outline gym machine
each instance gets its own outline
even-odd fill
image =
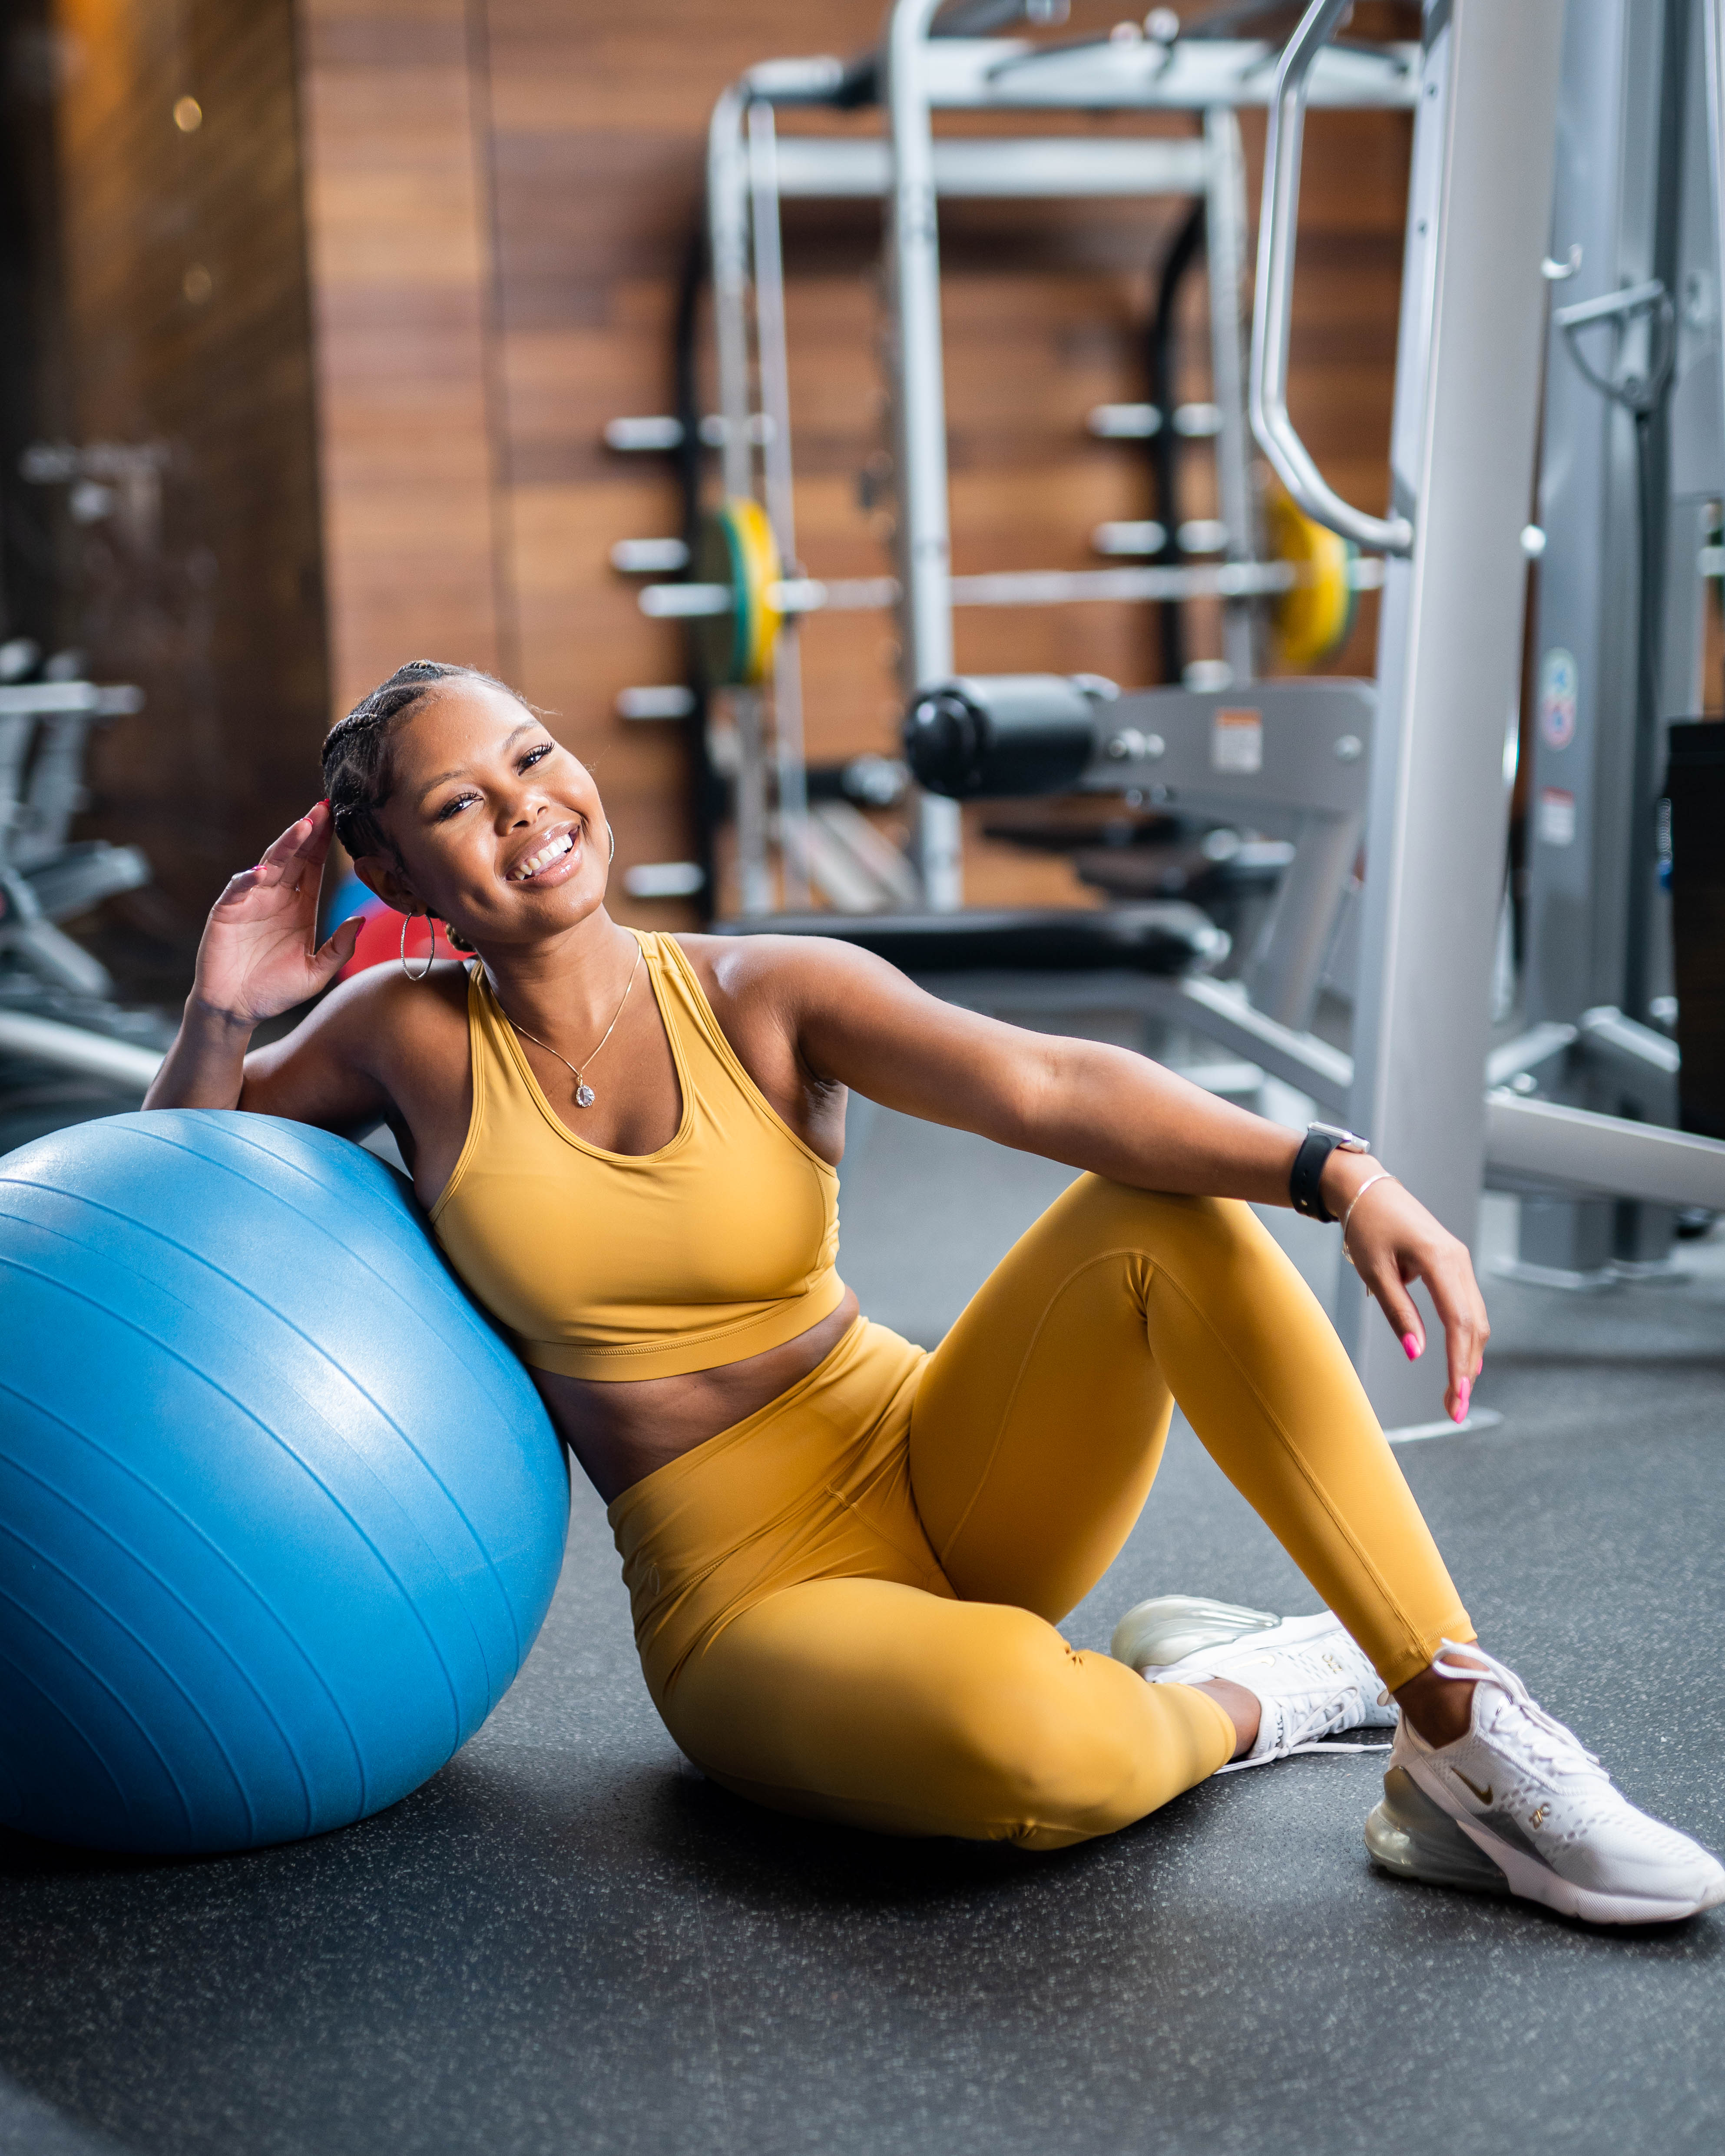
[[[721,454],[724,499],[685,542],[621,542],[612,559],[626,573],[688,567],[685,582],[647,586],[639,602],[649,616],[690,621],[701,690],[723,699],[734,721],[739,880],[745,916],[771,909],[773,793],[787,902],[805,901],[811,874],[830,905],[952,909],[961,900],[957,819],[946,803],[924,794],[916,865],[885,863],[855,814],[808,813],[795,624],[814,611],[896,608],[908,692],[929,676],[922,644],[939,608],[1221,598],[1226,659],[1187,670],[1189,681],[1245,683],[1257,672],[1255,603],[1276,601],[1281,637],[1313,655],[1344,634],[1354,589],[1376,584],[1380,566],[1282,502],[1276,506],[1276,558],[1259,559],[1262,514],[1253,488],[1243,384],[1240,293],[1247,241],[1237,106],[1267,100],[1276,52],[1262,42],[1181,37],[1169,10],[1148,18],[1153,34],[1053,47],[964,33],[1039,8],[987,5],[944,10],[897,49],[847,66],[837,60],[777,61],[756,68],[719,100],[710,129],[707,195],[719,410],[699,427]],[[951,577],[942,558],[940,603],[930,612],[927,562],[906,552],[897,577],[821,582],[795,565],[790,408],[778,219],[784,198],[889,198],[901,141],[890,85],[914,70],[927,110],[1009,114],[1038,110],[1199,113],[1202,135],[1131,140],[1002,136],[929,142],[927,159],[933,193],[947,198],[1183,197],[1201,204],[1209,269],[1212,403],[1193,407],[1106,406],[1091,413],[1091,432],[1112,439],[1205,437],[1215,444],[1219,517],[1175,530],[1149,522],[1103,526],[1094,536],[1099,552],[1156,555],[1149,567]],[[918,303],[899,277],[892,388],[901,535],[911,495],[944,489],[944,442],[932,474],[922,398],[940,354],[924,350]],[[1406,105],[1413,100],[1414,48],[1325,54],[1312,93],[1325,105]],[[833,138],[779,131],[778,110],[885,104],[890,136]],[[605,439],[616,449],[688,449],[689,417],[614,421]],[[631,690],[620,701],[628,714],[687,715],[674,690]],[[863,851],[860,887],[833,840]]]
[[[1563,54],[1550,260],[1553,306],[1545,361],[1530,778],[1522,908],[1527,1051],[1513,1082],[1555,1100],[1666,1126],[1677,1124],[1681,1007],[1673,1000],[1671,906],[1661,834],[1668,726],[1701,711],[1703,582],[1712,523],[1725,494],[1725,399],[1721,383],[1721,253],[1716,208],[1720,131],[1717,6],[1689,0],[1594,0],[1584,19],[1573,9]],[[1676,1213],[1672,1206],[1530,1191],[1522,1196],[1516,1275],[1537,1283],[1585,1290],[1667,1266]],[[1692,829],[1688,844],[1717,844]]]
[[[1452,1231],[1472,1244],[1485,1182],[1548,1200],[1725,1207],[1725,1145],[1645,1118],[1538,1095],[1559,1048],[1643,1066],[1659,975],[1642,961],[1640,1012],[1577,1021],[1541,1019],[1489,1056],[1489,994],[1501,910],[1512,771],[1505,730],[1518,704],[1527,532],[1544,346],[1609,317],[1630,332],[1658,311],[1633,305],[1605,261],[1565,255],[1578,280],[1548,323],[1553,160],[1559,79],[1595,28],[1591,8],[1548,0],[1428,0],[1423,42],[1408,69],[1414,121],[1387,515],[1363,511],[1334,495],[1298,439],[1285,398],[1303,116],[1348,0],[1313,0],[1276,64],[1259,237],[1250,390],[1251,429],[1295,504],[1315,521],[1384,562],[1377,677],[1347,736],[1370,751],[1353,767],[1329,747],[1337,770],[1363,773],[1366,833],[1351,1055],[1313,1037],[1301,1007],[1317,974],[1287,957],[1322,939],[1316,908],[1302,942],[1286,917],[1271,928],[1280,964],[1255,965],[1245,994],[1188,970],[1145,985],[1201,1034],[1258,1061],[1362,1130]],[[1087,683],[953,681],[939,336],[936,161],[930,117],[947,57],[929,32],[937,0],[897,0],[883,62],[892,143],[888,214],[896,350],[901,613],[911,697],[906,747],[926,783],[921,860],[929,897],[956,898],[956,799],[986,787],[1012,791],[1015,742],[1041,780],[1063,754],[1074,782],[1198,802],[1229,773],[1282,773],[1280,743],[1299,742],[1288,683],[1259,682],[1221,694],[1162,689],[1109,701]],[[1404,1436],[1430,1427],[1429,1381],[1407,1366],[1350,1278],[1343,1280],[1338,1319],[1382,1419]],[[1712,100],[1711,202],[1718,202],[1719,0],[1702,0],[1707,94]],[[1287,887],[1314,889],[1324,849],[1311,844]],[[1068,90],[1101,48],[1062,56]],[[1316,736],[1290,757],[1309,782],[1321,744]],[[1645,801],[1658,747],[1636,735]],[[1695,370],[1694,395],[1719,397],[1717,367]],[[1197,697],[1182,732],[1173,700]],[[1627,1085],[1612,1105],[1637,1106]]]
[[[112,1000],[113,980],[99,961],[58,926],[118,893],[141,888],[151,880],[148,863],[138,848],[70,838],[72,821],[85,803],[83,764],[92,729],[142,709],[143,696],[131,685],[98,685],[49,662],[42,679],[28,680],[40,654],[22,639],[0,647],[0,1051],[141,1092],[160,1060],[161,1027],[154,1014],[126,1011]]]

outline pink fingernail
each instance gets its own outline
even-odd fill
[[[1418,1360],[1422,1350],[1421,1344],[1416,1335],[1411,1332],[1403,1336],[1401,1343],[1409,1361]]]
[[[1452,1413],[1452,1419],[1458,1424],[1464,1422],[1467,1416],[1471,1396],[1471,1381],[1465,1378],[1458,1383],[1456,1404]]]

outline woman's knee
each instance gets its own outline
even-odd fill
[[[951,1734],[959,1771],[988,1815],[1071,1840],[1112,1830],[1154,1807],[1158,1781],[1152,1718],[1133,1713],[1130,1687],[1142,1681],[1107,1658],[1074,1651],[1053,1629],[1027,1612],[1004,1611],[985,1681],[954,1686]]]

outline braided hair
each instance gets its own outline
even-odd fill
[[[476,681],[513,696],[515,692],[488,674],[471,666],[417,660],[401,667],[329,730],[322,747],[322,783],[331,808],[336,836],[353,860],[386,852],[400,862],[399,850],[380,826],[379,813],[390,798],[393,785],[391,747],[396,727],[439,683],[453,679]]]

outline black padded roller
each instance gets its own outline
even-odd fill
[[[1077,681],[1061,675],[957,677],[919,692],[903,724],[902,737],[906,760],[919,783],[930,792],[955,798],[1041,795],[1071,788],[1091,761],[1097,746],[1096,697]]]

